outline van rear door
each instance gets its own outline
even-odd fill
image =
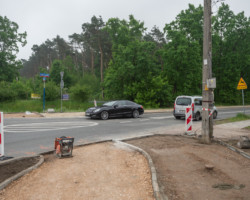
[[[185,114],[185,110],[189,105],[190,107],[192,102],[191,98],[187,97],[178,97],[176,101],[175,112],[179,114]]]

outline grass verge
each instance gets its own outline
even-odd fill
[[[219,120],[215,121],[216,126],[217,125],[221,124],[234,122],[248,120],[250,119],[250,115],[247,115],[242,113],[238,113],[236,116],[236,117],[229,118],[227,119]],[[250,131],[250,126],[249,129]]]
[[[39,113],[43,112],[43,101],[41,100],[17,100],[19,101],[9,102],[2,102],[0,105],[0,111],[8,113],[15,113],[28,111],[33,112],[39,112]],[[63,101],[62,104],[62,111],[65,112],[82,112],[86,111],[87,108],[95,106],[94,105],[94,104],[90,102],[82,102],[71,100],[67,100],[69,101]],[[46,101],[45,104],[45,111],[49,110],[47,109],[49,108],[53,108],[56,112],[60,112],[61,110],[61,103],[60,99],[55,101]]]

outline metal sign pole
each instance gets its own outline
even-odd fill
[[[43,97],[43,112],[45,112],[45,81],[44,79],[44,84]]]
[[[61,114],[62,112],[62,87],[61,89]]]
[[[244,90],[242,88],[242,95],[243,105],[243,109],[245,115],[244,101]]]
[[[63,78],[64,72],[62,71],[60,72],[61,80],[60,84],[61,92],[61,114],[62,112],[62,98],[63,98],[62,94],[62,90],[64,86],[64,83]]]
[[[40,77],[43,77],[44,84],[43,95],[43,112],[45,112],[45,86],[46,76],[48,79],[50,75],[49,74],[41,73],[40,72]]]
[[[0,112],[0,157],[4,156],[4,137],[3,122],[3,112]]]

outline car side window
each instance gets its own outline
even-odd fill
[[[125,105],[129,106],[133,106],[135,104],[133,102],[129,101],[125,101]]]
[[[200,106],[202,106],[202,99],[194,99],[195,105]]]
[[[124,101],[120,101],[116,103],[117,107],[120,107],[125,105],[125,102]]]

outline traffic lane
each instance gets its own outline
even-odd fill
[[[87,126],[95,126],[99,124],[92,122],[86,122],[86,120],[68,122],[67,119],[61,119],[60,123],[56,118],[55,122],[51,120],[40,120],[43,121],[38,124],[36,120],[32,119],[32,123],[28,123],[26,118],[27,121],[21,120],[21,121],[26,123],[20,123],[19,119],[18,124],[6,125],[5,128],[5,151],[6,155],[12,156],[29,155],[33,155],[39,153],[45,152],[49,150],[53,150],[54,142],[56,137],[66,136],[78,136],[74,134],[74,129],[83,129]],[[76,137],[76,141],[78,138]]]
[[[146,113],[137,119],[129,118],[123,118],[104,120],[84,118],[52,118],[48,119],[44,118],[32,119],[24,118],[26,119],[6,119],[5,124],[6,126],[16,124],[25,124],[29,127],[31,123],[36,125],[39,123],[43,123],[45,128],[50,122],[54,126],[56,122],[67,124],[69,122],[73,123],[79,120],[83,122],[91,122],[98,123],[98,126],[86,127],[76,127],[72,128],[69,125],[67,129],[57,129],[57,127],[52,127],[51,129],[46,129],[42,131],[37,131],[23,132],[19,131],[13,132],[6,132],[5,137],[5,151],[7,155],[9,154],[14,156],[29,155],[45,152],[49,150],[53,150],[54,141],[55,137],[66,136],[71,136],[75,138],[75,145],[82,144],[104,140],[118,139],[120,138],[145,135],[158,128],[167,128],[173,125],[183,124],[185,127],[185,119],[178,120],[174,119],[172,112],[167,112],[165,113]],[[235,115],[241,110],[237,109],[233,112],[225,110],[224,112],[219,111],[218,119],[226,118],[231,115]]]
[[[162,119],[159,119],[159,115],[155,118],[153,113],[153,116],[148,115],[147,114],[145,118],[141,117],[137,119],[129,118],[113,119],[102,121],[104,120],[80,119],[85,123],[96,123],[96,126],[82,127],[77,127],[66,129],[61,129],[59,130],[55,127],[49,130],[47,126],[51,123],[55,124],[52,119],[46,120],[41,120],[46,128],[46,129],[37,130],[22,132],[25,129],[21,129],[25,124],[29,128],[33,125],[37,125],[38,120],[31,119],[32,123],[28,123],[28,119],[17,120],[19,125],[21,121],[26,123],[21,124],[22,126],[19,131],[15,131],[12,129],[13,125],[8,125],[6,129],[10,131],[5,133],[5,149],[6,155],[11,156],[31,155],[48,151],[53,150],[54,140],[56,137],[65,136],[71,136],[75,138],[75,145],[79,144],[83,144],[92,142],[96,142],[102,140],[109,140],[124,137],[132,133],[136,134],[138,132],[142,134],[153,128],[170,125],[174,123],[161,116]],[[60,121],[66,124],[69,120],[73,123],[75,119],[67,119],[63,118],[61,119],[55,119],[56,122]],[[171,117],[174,122],[174,118],[171,115]],[[18,128],[18,125],[13,127]],[[177,122],[181,124],[181,121]]]

